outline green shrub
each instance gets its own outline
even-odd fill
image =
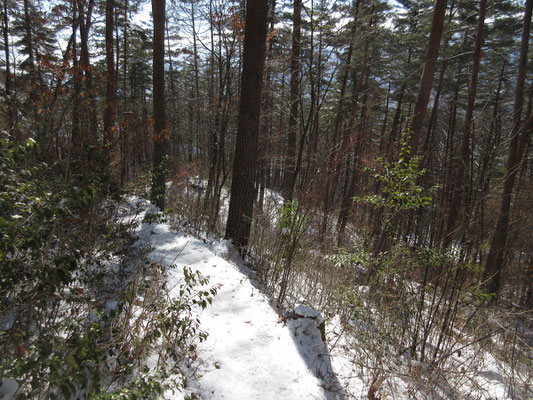
[[[90,398],[149,398],[164,388],[166,378],[172,371],[162,366],[154,373],[145,373],[146,356],[156,353],[161,361],[186,358],[194,352],[196,342],[206,339],[191,311],[192,304],[206,307],[215,291],[194,289],[199,285],[206,285],[206,278],[187,270],[177,298],[167,297],[165,267],[148,262],[144,255],[146,251],[134,246],[133,226],[125,223],[119,214],[117,202],[103,196],[104,191],[98,181],[74,184],[56,176],[51,166],[33,161],[31,156],[32,140],[17,146],[4,134],[0,142],[0,376],[14,378],[20,384],[16,399],[68,398],[82,394]]]

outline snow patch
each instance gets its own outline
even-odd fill
[[[210,278],[209,287],[218,286],[218,293],[213,299],[212,305],[205,309],[195,308],[201,329],[209,333],[208,339],[199,345],[197,360],[187,369],[195,373],[190,375],[183,393],[168,391],[162,395],[164,399],[183,399],[187,395],[197,394],[202,399],[268,400],[299,399],[341,399],[330,391],[338,386],[332,371],[330,359],[319,326],[324,323],[320,313],[305,306],[298,307],[294,314],[301,317],[284,324],[270,298],[260,292],[252,271],[245,267],[243,261],[228,241],[215,241],[211,243],[190,236],[184,233],[173,232],[165,222],[139,225],[138,234],[141,243],[148,244],[154,249],[148,256],[153,260],[173,268],[169,269],[168,288],[175,288],[183,278],[183,267],[199,271]],[[143,203],[138,199],[130,199],[135,204]]]
[[[2,380],[2,383],[0,387],[0,400],[9,400],[13,398],[19,387],[18,383],[15,379],[11,378],[7,378]]]

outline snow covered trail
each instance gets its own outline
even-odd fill
[[[219,290],[210,307],[198,311],[202,329],[210,335],[199,347],[195,382],[191,382],[187,391],[195,393],[203,399],[249,400],[334,399],[335,397],[323,388],[324,382],[313,374],[322,357],[309,346],[310,340],[300,337],[303,333],[296,333],[280,321],[279,317],[270,304],[268,297],[258,291],[251,271],[227,260],[232,252],[230,245],[224,241],[208,244],[200,239],[171,231],[167,224],[146,224],[141,226],[138,233],[140,241],[152,245],[151,259],[173,267],[169,276],[169,288],[182,279],[184,265],[210,278],[209,286],[219,285]],[[184,393],[165,393],[164,399],[184,399]]]

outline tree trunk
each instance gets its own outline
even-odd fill
[[[233,173],[228,218],[225,237],[233,240],[235,245],[243,253],[248,243],[251,226],[255,191],[254,182],[256,174],[257,150],[261,101],[262,84],[267,26],[268,2],[263,0],[248,0],[246,6],[246,16],[243,58],[243,68],[241,80],[241,91],[235,155],[233,163]]]
[[[444,43],[443,47],[443,58],[439,75],[439,80],[431,112],[422,152],[422,161],[419,167],[424,168],[427,162],[430,160],[433,153],[433,146],[430,150],[430,144],[432,144],[432,139],[436,129],[439,107],[439,103],[444,84],[444,80],[447,70],[448,64],[448,60],[446,57],[446,49],[448,49],[450,37],[448,37]],[[448,21],[449,24],[453,21],[454,9],[455,5],[453,0],[449,6]]]
[[[270,159],[273,152],[270,145],[272,136],[273,116],[272,70],[271,59],[273,52],[273,37],[270,37],[266,51],[265,62],[265,79],[263,91],[261,118],[259,142],[258,155],[258,177],[256,183],[256,190],[259,189],[259,197],[257,203],[258,210],[262,210],[264,199],[265,188],[270,180],[271,168]],[[268,20],[269,28],[268,32],[269,36],[274,35],[275,17],[275,12],[276,0],[271,0],[269,3],[269,11]]]
[[[403,101],[404,94],[407,87],[407,79],[404,79],[398,93],[397,100],[397,104],[391,127],[390,134],[388,139],[386,148],[387,152],[391,149],[398,136],[398,132],[400,127],[401,112]],[[409,45],[408,52],[407,64],[406,71],[408,75],[410,67],[413,48]]]
[[[290,111],[288,124],[287,149],[287,154],[285,166],[283,189],[283,194],[286,200],[292,200],[294,187],[295,175],[296,140],[298,127],[299,84],[300,49],[301,35],[301,18],[302,0],[294,0],[293,5],[293,23],[292,44],[290,74]]]
[[[36,58],[34,46],[34,40],[32,30],[33,22],[30,13],[30,7],[29,0],[24,0],[24,26],[26,37],[29,64],[30,88],[29,99],[33,114],[33,118],[35,125],[35,130],[37,133],[37,141],[46,140],[42,135],[43,131],[40,122],[39,102],[40,96],[37,89],[38,89],[36,64],[35,58]]]
[[[128,174],[129,152],[129,125],[132,114],[130,112],[127,99],[127,94],[128,50],[128,21],[129,1],[125,0],[124,7],[124,19],[123,42],[123,65],[122,88],[122,128],[120,132],[121,163],[120,182],[121,189],[123,188]]]
[[[87,108],[85,116],[89,118],[89,123],[84,123],[84,131],[85,135],[95,141],[98,128],[97,115],[95,107],[95,91],[93,87],[92,76],[92,68],[90,64],[89,49],[88,45],[89,33],[92,22],[92,13],[94,6],[94,0],[89,0],[85,17],[83,14],[84,1],[78,0],[78,10],[80,14],[80,42],[81,52],[80,56],[81,62],[81,66],[84,72],[84,78],[87,94]]]
[[[340,95],[337,110],[332,141],[333,144],[326,169],[326,181],[324,191],[324,203],[323,216],[320,228],[320,234],[322,241],[325,237],[328,227],[329,216],[337,184],[338,167],[337,154],[337,143],[339,139],[341,123],[344,112],[344,100],[348,78],[351,68],[351,61],[352,57],[358,18],[360,0],[355,2],[354,17],[350,34],[350,43],[347,52],[345,64],[342,69]]]
[[[168,141],[166,127],[164,84],[164,50],[165,28],[165,0],[152,0],[152,8],[154,29],[153,44],[153,95],[154,117],[154,132],[153,136],[154,144],[153,167],[152,178],[151,201],[163,211],[165,204],[165,184],[167,164],[167,155]]]
[[[12,127],[13,123],[13,111],[11,101],[11,78],[10,57],[9,34],[9,21],[7,3],[8,0],[3,0],[3,11],[2,9],[3,18],[2,23],[4,44],[5,58],[5,99],[7,107],[7,128],[8,130]]]
[[[304,182],[312,182],[315,178],[318,166],[318,161],[316,156],[318,148],[320,124],[321,93],[321,84],[323,77],[323,63],[322,59],[323,47],[323,33],[321,29],[319,33],[319,39],[317,61],[317,73],[316,78],[311,79],[311,110],[309,114],[309,134],[308,159],[307,168],[305,173]],[[312,31],[311,42],[312,43],[310,52],[311,58],[310,65],[313,65],[314,47],[313,41],[314,35],[314,31]]]
[[[480,265],[484,262],[483,255],[480,250],[481,244],[485,237],[484,232],[484,214],[486,199],[485,195],[489,190],[491,180],[490,171],[494,162],[501,137],[501,128],[498,122],[498,116],[500,108],[500,97],[505,73],[506,63],[503,63],[501,70],[496,92],[494,96],[492,115],[488,135],[488,140],[484,143],[484,148],[481,153],[482,154],[480,170],[478,174],[478,188],[477,192],[481,198],[474,197],[473,202],[474,203],[473,220],[475,225],[473,229],[475,233],[476,254],[475,259],[479,258]]]
[[[516,175],[518,171],[523,152],[518,145],[528,141],[519,140],[521,116],[523,101],[524,85],[527,66],[527,61],[529,38],[530,34],[533,0],[526,0],[525,6],[519,63],[517,75],[512,126],[509,139],[510,139],[509,149],[506,172],[504,178],[504,186],[499,214],[495,230],[493,234],[485,268],[485,278],[488,279],[487,288],[489,292],[498,294],[501,286],[501,274],[504,263],[504,258],[509,230],[509,222],[511,203]],[[523,138],[527,137],[529,128],[527,126],[523,134]]]
[[[443,166],[445,171],[444,184],[440,192],[439,204],[434,211],[439,212],[437,226],[435,236],[435,243],[441,243],[445,230],[445,224],[447,220],[447,214],[451,200],[451,196],[453,173],[453,144],[454,140],[457,115],[457,108],[459,92],[459,78],[461,71],[461,67],[456,75],[456,82],[453,101],[451,101],[448,122],[448,126],[446,136],[446,140],[444,152],[444,161]]]
[[[386,132],[388,115],[389,111],[390,99],[391,84],[389,81],[387,92],[385,104],[385,108],[382,127],[379,138],[378,154],[382,155],[385,145],[385,134]],[[378,190],[379,186],[378,184],[376,187],[376,194],[377,192],[377,188]]]
[[[104,115],[104,138],[105,152],[110,152],[113,139],[115,116],[115,86],[116,88],[114,53],[113,43],[114,19],[114,0],[106,0],[106,13],[105,36],[106,58],[107,73],[106,76],[106,95]]]
[[[463,135],[461,145],[461,157],[458,163],[455,178],[455,183],[452,196],[451,207],[452,212],[448,214],[447,233],[443,242],[443,246],[446,247],[450,244],[459,210],[462,200],[462,193],[466,189],[463,181],[469,158],[470,142],[471,131],[473,115],[478,79],[479,69],[481,58],[481,53],[486,5],[486,0],[480,0],[478,22],[475,42],[474,55],[469,92],[468,101],[466,111]]]
[[[196,24],[195,17],[195,2],[191,2],[191,21],[192,25],[193,47],[193,57],[194,79],[194,111],[192,117],[193,118],[192,125],[192,129],[189,135],[195,135],[197,140],[196,152],[197,158],[200,153],[200,146],[198,146],[198,142],[200,137],[200,131],[199,124],[200,120],[199,116],[200,106],[199,79],[198,55],[197,38]],[[191,141],[192,144],[192,138]]]
[[[345,180],[343,194],[341,200],[341,208],[337,223],[337,242],[339,246],[342,244],[344,233],[353,201],[353,198],[358,177],[357,175],[358,157],[363,145],[366,127],[367,102],[368,98],[366,94],[368,87],[368,62],[369,40],[367,35],[365,41],[363,63],[360,77],[357,84],[354,78],[350,112],[351,117],[345,132],[345,136],[343,140],[343,150],[348,154],[345,167]],[[358,102],[358,98],[360,91],[365,93],[362,103],[361,116],[357,129],[357,135],[355,139],[353,134]],[[369,23],[372,28],[372,18]],[[350,160],[350,154],[352,154],[352,160]]]
[[[445,58],[442,62],[441,68],[439,76],[439,81],[432,109],[424,143],[422,153],[423,159],[421,165],[423,168],[427,161],[431,159],[432,147],[430,150],[430,145],[432,142],[432,138],[436,129],[440,98],[444,84],[444,80],[447,67],[447,61]]]
[[[275,142],[275,165],[273,174],[274,188],[281,190],[282,188],[282,172],[284,163],[282,155],[283,153],[283,146],[282,141],[284,126],[284,117],[285,113],[284,106],[282,102],[285,92],[285,69],[283,69],[281,78],[280,99],[279,123],[278,124],[278,136]]]
[[[80,158],[82,154],[82,139],[80,133],[80,119],[81,107],[80,94],[82,89],[81,74],[78,56],[78,51],[76,38],[79,22],[79,15],[77,6],[77,2],[73,2],[73,8],[72,12],[73,16],[72,29],[72,55],[73,67],[72,71],[74,92],[73,96],[72,121],[71,133],[68,159],[69,159],[66,175],[68,179],[72,169],[72,160],[81,161]]]
[[[445,16],[447,0],[435,0],[433,15],[427,50],[424,63],[419,90],[412,119],[411,132],[409,143],[411,147],[411,155],[417,155],[419,139],[430,94],[439,51]]]

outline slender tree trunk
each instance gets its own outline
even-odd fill
[[[311,88],[311,93],[312,111],[309,116],[310,125],[309,129],[310,133],[310,144],[308,147],[308,163],[305,181],[312,181],[316,175],[318,161],[316,156],[318,147],[320,124],[321,90],[323,75],[323,64],[322,60],[323,46],[323,33],[321,29],[319,33],[319,38],[317,62],[317,75]],[[314,44],[311,51],[311,57],[314,53]],[[313,61],[309,63],[312,65]]]
[[[209,127],[208,154],[210,161],[210,165],[208,175],[208,180],[204,198],[203,213],[211,219],[212,199],[214,198],[216,189],[214,187],[218,161],[218,132],[220,121],[220,111],[219,106],[221,98],[218,95],[218,102],[215,96],[215,51],[214,28],[214,17],[212,0],[210,0],[209,4],[210,26],[209,24],[210,38],[210,48],[211,52],[210,63],[210,74],[208,90],[208,95],[209,103],[208,107],[210,116],[215,117],[210,120]],[[222,78],[222,72],[220,67],[218,76],[220,81]]]
[[[232,100],[231,84],[232,78],[232,68],[230,62],[224,62],[222,49],[223,45],[222,41],[219,37],[218,46],[218,93],[216,99],[212,99],[216,104],[214,127],[211,133],[212,157],[211,162],[208,185],[204,202],[204,207],[207,211],[209,218],[208,230],[214,230],[218,218],[220,198],[222,191],[222,186],[227,178],[225,150],[227,130],[228,130],[230,104]],[[220,37],[223,29],[220,19],[218,22],[218,31]],[[231,53],[226,56],[231,60]]]
[[[385,106],[385,110],[383,120],[382,128],[380,133],[378,151],[378,153],[381,157],[385,147],[385,136],[386,132],[388,115],[389,112],[390,98],[391,85],[389,81],[387,92]],[[376,188],[376,193],[378,188],[379,190],[379,185],[377,185]]]
[[[320,228],[320,235],[323,241],[327,232],[329,217],[334,196],[338,182],[338,161],[336,161],[337,155],[337,142],[341,139],[339,138],[342,119],[344,114],[344,100],[348,78],[351,68],[351,62],[357,27],[357,21],[358,17],[360,0],[356,0],[354,14],[350,35],[350,43],[347,52],[346,61],[342,69],[340,94],[335,121],[333,136],[332,140],[333,144],[326,169],[326,180],[324,192],[324,205],[323,216]]]
[[[503,81],[505,75],[506,63],[504,63],[501,70],[497,88],[494,98],[494,102],[489,130],[488,134],[488,138],[482,151],[482,158],[478,181],[478,188],[477,192],[481,198],[475,196],[473,201],[474,203],[473,220],[475,224],[474,230],[476,239],[476,249],[475,253],[479,259],[480,264],[484,262],[483,255],[480,251],[481,242],[484,238],[484,212],[486,200],[486,195],[489,191],[491,177],[489,172],[492,168],[501,137],[501,128],[498,119],[500,99]]]
[[[448,65],[448,60],[446,57],[446,49],[448,49],[450,37],[448,37],[444,43],[442,51],[443,55],[443,59],[441,65],[438,84],[429,121],[422,152],[423,159],[419,167],[423,168],[430,159],[433,152],[433,147],[429,148],[432,143],[433,138],[436,129],[439,109],[439,103],[443,88]],[[453,0],[449,6],[448,21],[448,25],[453,21],[454,9],[455,5]]]
[[[284,128],[284,116],[285,114],[283,101],[285,92],[285,70],[282,71],[281,81],[280,96],[279,96],[281,104],[280,105],[279,119],[278,132],[278,136],[276,140],[276,144],[275,157],[276,162],[274,170],[274,184],[275,188],[282,189],[282,172],[284,163],[283,160],[283,149],[282,140]]]
[[[154,28],[153,44],[154,48],[153,53],[153,94],[154,116],[154,145],[153,168],[151,195],[152,202],[163,211],[165,204],[165,182],[166,178],[168,141],[166,127],[164,83],[164,51],[165,29],[165,0],[152,0],[152,9]]]
[[[9,33],[9,24],[8,9],[7,4],[8,0],[3,0],[3,8],[2,12],[3,16],[2,23],[4,44],[5,58],[5,99],[7,107],[7,128],[8,130],[12,127],[13,123],[13,110],[11,102],[11,75],[10,56]]]
[[[364,138],[366,134],[367,97],[366,93],[368,86],[368,62],[369,40],[367,35],[365,40],[363,62],[361,73],[357,85],[354,79],[350,113],[351,117],[345,135],[343,142],[343,147],[348,154],[345,169],[345,181],[343,193],[341,201],[341,208],[337,223],[338,232],[337,241],[340,246],[342,243],[344,233],[353,201],[353,197],[355,193],[355,188],[358,178],[357,173],[358,157],[362,149]],[[364,92],[365,94],[362,102],[361,115],[357,129],[357,135],[355,139],[353,134],[357,110],[359,92]],[[372,18],[370,21],[370,29],[372,26]],[[350,161],[350,154],[352,154],[352,158]]]
[[[407,79],[404,79],[400,88],[398,92],[397,100],[397,104],[391,127],[390,134],[388,139],[386,148],[387,152],[391,149],[398,136],[398,132],[401,124],[401,113],[403,101],[404,94],[407,87]],[[411,62],[412,52],[413,50],[411,46],[409,46],[408,51],[407,66],[406,70],[409,71]]]
[[[32,28],[33,23],[30,13],[30,4],[29,0],[24,0],[24,26],[26,37],[26,43],[28,54],[28,61],[30,81],[30,91],[29,98],[33,114],[33,118],[35,125],[35,129],[37,133],[37,141],[43,143],[47,139],[43,137],[43,130],[40,122],[39,103],[40,96],[38,92],[38,84],[36,62],[35,58],[36,58]]]
[[[33,86],[35,84],[36,78],[35,54],[33,37],[32,28],[32,22],[30,14],[29,4],[29,0],[24,0],[24,23],[27,43],[28,53],[29,66],[30,70],[30,77]]]
[[[72,56],[73,66],[72,71],[74,92],[73,97],[72,118],[72,122],[70,142],[68,153],[68,166],[66,172],[67,180],[70,176],[72,168],[72,161],[78,161],[82,154],[82,139],[80,133],[80,118],[81,108],[80,95],[82,88],[81,73],[78,56],[78,48],[76,39],[79,23],[79,17],[77,5],[77,2],[73,2],[72,5]]]
[[[439,77],[439,81],[431,113],[425,140],[424,142],[422,154],[423,157],[422,166],[430,159],[431,159],[430,155],[433,151],[430,148],[436,127],[439,108],[439,104],[440,98],[444,84],[444,80],[447,67],[447,61],[445,58],[442,63],[440,72]]]
[[[171,106],[170,104],[170,130],[169,134],[170,142],[170,147],[169,156],[171,160],[176,161],[179,157],[179,150],[181,146],[181,141],[179,135],[179,124],[180,122],[177,114],[179,99],[179,91],[177,90],[174,63],[172,55],[170,33],[167,20],[166,27],[167,59],[169,71],[168,69],[171,96],[170,97]]]
[[[106,148],[105,151],[110,152],[113,141],[115,117],[115,93],[116,89],[115,68],[113,34],[114,36],[114,0],[106,0],[106,15],[105,36],[106,58],[107,73],[106,76],[106,97],[104,113],[104,143]]]
[[[122,88],[122,128],[120,132],[121,138],[120,142],[121,144],[121,161],[120,184],[121,188],[123,188],[128,174],[129,152],[129,126],[131,117],[130,108],[127,99],[127,93],[128,51],[129,44],[128,40],[129,22],[128,24],[129,14],[129,1],[125,0],[124,7],[124,18],[123,41],[123,65]]]
[[[470,142],[473,115],[478,79],[479,69],[481,58],[481,53],[486,5],[486,0],[480,0],[478,22],[475,42],[474,55],[466,113],[462,140],[461,145],[461,157],[458,163],[455,178],[455,183],[452,196],[451,205],[452,212],[448,213],[447,232],[442,246],[446,247],[450,244],[462,200],[462,196],[465,186],[463,181],[469,158]]]
[[[200,146],[198,146],[198,142],[200,137],[201,137],[199,124],[200,120],[200,104],[199,81],[199,71],[198,62],[199,54],[198,56],[197,36],[195,14],[195,2],[191,2],[191,16],[193,43],[193,57],[194,79],[194,108],[192,118],[193,118],[191,135],[195,135],[197,141],[196,152],[197,158],[200,153]]]
[[[86,137],[91,137],[93,142],[95,142],[98,129],[97,115],[95,105],[95,91],[93,87],[92,72],[92,68],[90,64],[89,49],[88,43],[89,37],[89,33],[92,23],[92,13],[94,6],[94,0],[89,0],[85,17],[83,14],[84,1],[78,0],[78,10],[80,14],[80,41],[81,53],[80,57],[81,61],[81,66],[84,72],[84,78],[87,95],[87,107],[85,116],[89,118],[89,124],[85,123],[84,126],[84,133]]]
[[[272,91],[272,64],[271,60],[273,49],[273,36],[268,39],[268,46],[266,50],[265,63],[265,79],[263,93],[261,119],[258,154],[258,166],[259,170],[256,185],[256,190],[259,189],[259,196],[257,204],[258,209],[262,210],[263,206],[265,187],[270,179],[271,170],[269,157],[272,153],[269,145],[271,141],[272,133],[273,94]],[[269,0],[269,35],[274,34],[275,14],[275,10],[276,0]]]
[[[533,4],[533,0],[526,0],[523,24],[519,65],[517,75],[512,126],[509,137],[510,141],[506,172],[504,178],[504,187],[502,195],[500,209],[496,227],[491,240],[490,248],[485,269],[485,277],[488,281],[487,288],[489,292],[499,293],[501,285],[501,274],[504,263],[504,255],[506,248],[508,235],[510,227],[509,220],[515,179],[520,165],[522,152],[519,145],[528,141],[520,140],[520,127],[522,108],[524,100],[524,87],[527,64],[528,49],[531,23],[531,19]],[[526,125],[522,138],[526,138],[529,133]]]
[[[256,173],[258,136],[259,130],[262,84],[267,26],[268,2],[261,0],[248,0],[246,6],[246,16],[240,100],[236,147],[233,165],[233,173],[228,218],[225,237],[233,240],[235,245],[240,251],[244,253],[249,240],[253,211],[253,206],[255,194],[254,185]]]
[[[11,79],[10,56],[9,33],[9,22],[7,3],[8,0],[3,0],[3,8],[2,12],[3,16],[2,23],[4,44],[5,60],[5,75],[5,93],[8,98],[11,94]]]
[[[446,10],[447,0],[435,0],[433,15],[427,50],[424,63],[419,90],[412,119],[411,134],[409,142],[411,149],[411,155],[416,155],[418,150],[418,145],[419,139],[422,129],[425,114],[432,86],[434,74],[438,57]]]
[[[295,168],[296,146],[298,126],[299,85],[300,55],[301,29],[301,18],[302,0],[294,0],[293,5],[293,21],[292,44],[290,72],[290,109],[287,142],[287,154],[285,166],[283,189],[283,194],[286,200],[292,200],[294,187],[295,175]]]
[[[457,115],[457,107],[459,92],[459,84],[456,82],[453,101],[450,106],[444,153],[444,166],[445,174],[443,187],[440,193],[439,205],[435,210],[439,212],[438,221],[435,237],[435,243],[441,243],[445,230],[445,225],[447,218],[447,214],[451,200],[452,183],[453,175],[453,144],[454,140]],[[458,82],[461,69],[460,69],[456,76],[457,82]]]

